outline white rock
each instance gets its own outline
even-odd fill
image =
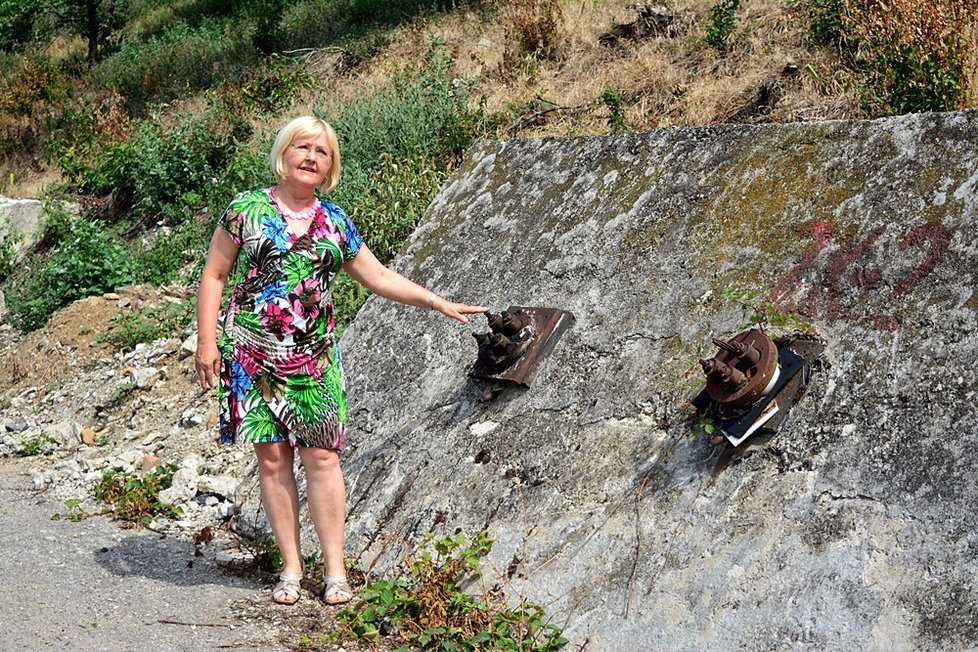
[[[139,389],[150,389],[156,384],[160,377],[160,373],[158,369],[154,367],[140,367],[133,370],[132,377],[134,385]]]
[[[141,445],[148,446],[155,442],[158,439],[163,436],[161,432],[155,431],[145,436],[141,442]]]
[[[48,488],[52,481],[51,477],[41,472],[36,472],[32,474],[32,486],[35,491],[42,491]]]
[[[239,479],[228,476],[221,476],[203,475],[199,477],[197,488],[200,493],[211,494],[215,494],[225,498],[232,499],[235,491],[239,483]]]
[[[82,425],[76,422],[65,421],[47,427],[43,430],[53,442],[60,446],[69,446],[73,447],[82,442],[81,437]]]
[[[179,359],[183,359],[195,355],[197,348],[197,339],[198,341],[197,333],[195,332],[185,339],[182,343],[179,350]]]
[[[161,503],[174,505],[187,502],[193,498],[197,492],[197,485],[198,477],[196,465],[189,467],[184,467],[181,463],[181,467],[174,473],[171,486],[167,489],[159,493],[159,499]]]
[[[475,436],[480,437],[488,434],[499,428],[500,424],[491,420],[489,421],[480,422],[469,425],[469,431]]]

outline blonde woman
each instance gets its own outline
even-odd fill
[[[223,214],[212,237],[198,293],[198,346],[195,363],[202,389],[219,386],[220,436],[224,443],[252,443],[257,457],[262,503],[285,564],[271,596],[275,602],[293,605],[299,598],[303,567],[299,538],[299,502],[294,470],[294,454],[297,449],[307,477],[308,508],[323,552],[325,589],[322,598],[327,604],[342,604],[353,598],[344,567],[345,486],[338,458],[345,436],[346,402],[340,353],[333,335],[334,325],[329,285],[341,269],[376,295],[420,308],[433,310],[466,324],[466,315],[485,312],[487,308],[452,302],[382,266],[369,249],[352,221],[340,208],[317,197],[316,190],[327,193],[339,184],[341,165],[337,137],[329,124],[311,116],[295,118],[278,132],[268,159],[278,183],[270,188],[238,194]],[[222,291],[242,248],[244,252],[219,341],[217,326]]]

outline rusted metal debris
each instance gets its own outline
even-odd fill
[[[691,401],[700,412],[712,416],[717,429],[736,447],[755,433],[773,435],[783,425],[791,408],[803,393],[813,370],[819,366],[825,343],[816,336],[799,335],[771,340],[760,331],[747,331],[727,340],[713,340],[720,350],[713,359],[699,361],[707,376],[707,388]]]
[[[542,360],[551,350],[563,332],[574,323],[574,316],[568,312],[551,308],[512,306],[498,314],[487,313],[489,333],[473,333],[479,348],[478,357],[470,372],[472,376],[483,379],[502,380],[529,386],[533,379]]]
[[[720,349],[714,358],[699,361],[707,377],[707,390],[711,399],[721,405],[729,407],[742,407],[758,401],[776,379],[779,372],[778,361],[778,352],[775,345],[765,334],[758,330],[750,330],[739,334],[727,341],[714,338],[713,342]]]

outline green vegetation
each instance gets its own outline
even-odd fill
[[[21,457],[29,457],[38,455],[45,452],[51,442],[48,436],[42,432],[36,436],[23,441],[17,451],[17,455]]]
[[[177,469],[176,465],[171,464],[157,467],[151,472],[142,477],[132,474],[125,474],[107,470],[94,489],[95,500],[111,505],[115,516],[126,521],[145,525],[158,516],[173,518],[179,517],[179,510],[173,506],[160,503],[158,496],[159,492],[170,487],[173,476]]]
[[[706,43],[720,52],[725,52],[730,49],[730,38],[736,26],[736,13],[740,7],[740,0],[721,0],[710,8],[706,29]]]
[[[169,337],[188,326],[194,318],[196,307],[196,298],[178,303],[171,303],[149,309],[144,313],[119,313],[111,319],[106,331],[99,335],[95,342],[112,344],[116,349],[124,351],[133,350],[138,343],[149,343],[158,339]]]
[[[391,637],[398,652],[413,650],[513,650],[545,652],[561,649],[567,642],[559,627],[546,621],[542,607],[524,602],[514,609],[507,606],[502,594],[493,590],[474,596],[459,587],[478,577],[480,560],[490,552],[493,542],[483,531],[467,538],[463,535],[435,540],[431,534],[422,543],[420,556],[408,560],[411,577],[369,582],[359,593],[360,601],[338,614],[337,620],[344,625],[346,635],[374,643],[382,636]],[[319,649],[315,642],[307,637],[303,642],[305,649]],[[319,642],[325,644],[337,636],[333,636]],[[427,550],[429,543],[435,554]]]
[[[56,214],[53,219],[49,212],[49,230],[44,239],[59,242],[50,249],[35,254],[9,277],[6,290],[11,323],[20,330],[29,331],[43,326],[54,311],[78,299],[103,293],[130,282],[130,262],[123,242],[105,229],[103,224],[87,218],[69,221]]]
[[[773,303],[759,300],[757,292],[743,290],[732,287],[726,287],[722,293],[722,297],[740,307],[743,321],[738,330],[753,328],[772,331],[773,336],[784,335],[794,333],[809,333],[813,330],[811,325],[795,314],[783,311]]]
[[[123,403],[135,390],[135,386],[129,382],[122,382],[124,383],[119,383],[106,400],[103,407],[108,408],[114,407]]]
[[[83,500],[78,498],[64,500],[64,504],[68,511],[63,514],[57,512],[51,516],[51,520],[66,520],[72,522],[80,522],[92,515],[81,508]]]
[[[937,0],[925,3],[898,0],[885,4],[868,0],[810,0],[808,14],[810,37],[817,43],[835,46],[845,55],[851,66],[862,73],[863,100],[869,112],[884,115],[921,111],[946,111],[962,108],[969,102],[972,90],[969,85],[975,62],[975,43],[969,35],[978,25],[978,4],[964,0]]]

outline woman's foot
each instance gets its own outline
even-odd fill
[[[297,574],[290,574],[282,572],[279,577],[279,581],[272,590],[272,598],[275,603],[286,605],[292,605],[299,601],[300,595],[300,586],[303,575],[301,572]]]
[[[349,585],[345,576],[339,577],[324,577],[325,588],[322,597],[323,602],[329,605],[338,605],[346,603],[353,599],[353,593]]]

